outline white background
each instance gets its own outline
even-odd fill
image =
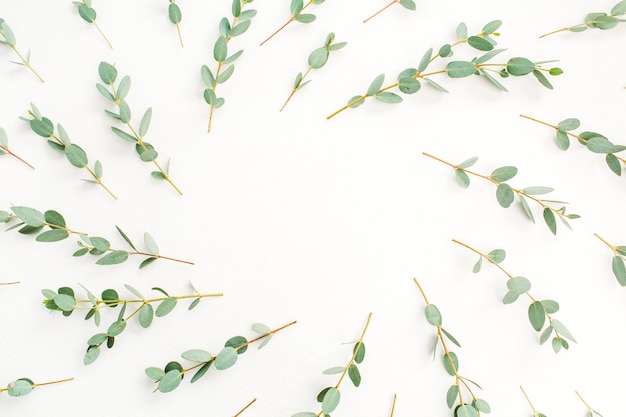
[[[33,171],[6,156],[0,160],[2,210],[13,204],[60,211],[72,228],[109,238],[117,248],[124,245],[113,227],[119,225],[138,243],[146,230],[154,236],[163,254],[195,261],[194,267],[162,261],[138,271],[136,258],[120,266],[99,267],[93,257],[73,258],[74,240],[45,244],[11,230],[0,237],[0,282],[20,280],[22,285],[1,288],[0,384],[25,376],[38,383],[73,376],[74,382],[42,388],[23,398],[0,397],[2,414],[16,417],[37,415],[104,416],[233,415],[255,396],[259,400],[245,415],[274,417],[319,410],[315,395],[338,378],[320,372],[349,361],[352,341],[359,337],[369,311],[374,313],[365,341],[369,352],[360,368],[364,379],[358,390],[345,381],[337,416],[389,416],[393,392],[399,394],[396,415],[448,415],[444,396],[453,380],[429,352],[434,329],[423,319],[424,304],[411,278],[419,278],[430,299],[443,313],[445,327],[460,340],[460,372],[484,386],[480,396],[492,405],[493,415],[518,417],[531,414],[518,388],[523,384],[539,410],[550,416],[584,416],[585,407],[573,394],[577,389],[605,416],[620,415],[626,293],[612,276],[610,250],[592,236],[595,231],[616,244],[626,244],[624,180],[609,172],[602,158],[574,142],[567,153],[556,148],[551,130],[518,117],[524,113],[552,123],[578,116],[584,130],[599,131],[617,143],[624,143],[626,64],[623,50],[625,28],[560,34],[540,40],[537,35],[580,22],[588,11],[609,11],[614,2],[570,0],[510,2],[418,1],[415,13],[396,5],[365,26],[362,21],[385,1],[332,0],[309,9],[319,17],[311,25],[293,24],[262,48],[257,45],[290,17],[288,0],[253,2],[259,12],[248,32],[230,41],[230,50],[245,49],[230,80],[217,88],[227,105],[216,111],[212,134],[205,133],[209,107],[202,98],[201,64],[215,68],[212,51],[220,18],[230,15],[230,1],[180,1],[185,49],[181,49],[164,1],[94,1],[98,22],[116,48],[110,51],[93,26],[81,20],[71,2],[0,0],[0,14],[15,31],[19,51],[32,50],[32,64],[47,81],[43,85],[25,69],[8,63],[15,58],[7,47],[0,48],[0,125],[6,129],[12,149],[37,167]],[[473,34],[493,19],[503,19],[499,47],[508,48],[500,60],[521,56],[534,60],[559,59],[565,74],[551,79],[556,89],[547,91],[531,76],[503,80],[510,93],[501,92],[479,77],[462,79],[434,78],[452,92],[448,95],[425,87],[398,106],[371,101],[328,122],[325,117],[365,89],[378,74],[385,73],[391,83],[402,69],[416,66],[426,49],[454,41],[456,25],[464,20]],[[201,292],[225,292],[223,298],[206,300],[189,313],[185,302],[146,331],[133,319],[112,350],[104,350],[97,362],[87,367],[81,364],[87,338],[100,331],[77,315],[67,318],[43,309],[40,289],[82,284],[96,293],[130,284],[144,292],[157,285],[175,294],[188,294],[190,280]],[[533,225],[518,207],[500,208],[492,185],[476,178],[466,191],[456,183],[451,169],[421,155],[424,150],[456,164],[474,155],[480,158],[474,170],[487,174],[500,165],[517,165],[520,174],[509,183],[520,188],[532,185],[554,186],[553,198],[570,202],[569,210],[583,217],[554,237],[542,222]],[[151,166],[140,162],[130,144],[113,135],[104,109],[114,110],[95,88],[99,61],[116,63],[120,76],[131,75],[133,83],[128,98],[135,125],[147,107],[153,106],[153,122],[146,139],[155,145],[163,162],[172,157],[171,175],[184,192],[184,197],[149,176]],[[234,335],[254,336],[248,326],[261,321],[274,328],[294,320],[299,323],[280,333],[264,350],[250,349],[231,370],[210,372],[193,386],[187,378],[173,394],[152,393],[153,383],[142,373],[147,366],[163,366],[189,348],[203,348],[215,353]],[[569,327],[579,342],[556,356],[527,322],[526,300],[504,306],[505,276],[489,265],[478,276],[470,273],[477,256],[450,241],[458,238],[485,252],[495,248],[507,249],[506,270],[530,278],[536,298],[555,298],[562,306],[555,316]],[[62,123],[73,140],[104,165],[104,181],[120,198],[114,202],[101,189],[78,180],[86,176],[53,151],[21,120],[32,100],[49,119]],[[326,67],[310,74],[313,82],[298,93],[283,113],[278,112],[298,72],[306,69],[307,56],[332,32],[349,46],[332,54]],[[470,60],[477,53],[462,45],[454,58]],[[105,312],[103,326],[115,320],[116,312]]]

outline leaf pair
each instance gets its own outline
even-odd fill
[[[106,36],[100,28],[96,21],[97,14],[95,9],[92,6],[92,0],[84,0],[80,1],[73,1],[73,4],[77,6],[77,10],[79,15],[82,19],[88,23],[93,24],[102,37],[110,48],[113,49],[112,45]]]
[[[44,82],[43,78],[38,74],[30,64],[30,50],[25,58],[16,48],[16,38],[14,33],[10,27],[4,19],[0,18],[0,44],[4,44],[11,48],[20,60],[20,62],[14,61],[10,61],[13,63],[24,66],[30,70],[42,83]]]

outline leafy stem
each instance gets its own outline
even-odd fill
[[[538,411],[533,404],[528,396],[526,392],[522,386],[520,386],[520,388],[533,413],[533,417],[546,417],[546,416]]]
[[[414,10],[416,9],[416,5],[413,0],[391,0],[388,4],[381,9],[376,12],[372,15],[364,20],[363,23],[366,23],[386,10],[392,6],[397,3],[410,10]]]
[[[581,32],[586,30],[589,28],[596,28],[602,30],[607,30],[615,28],[620,22],[625,22],[620,17],[626,14],[626,0],[622,0],[615,5],[609,13],[599,12],[588,13],[584,22],[568,27],[566,27],[552,31],[540,36],[539,38],[543,38],[547,36],[566,31],[577,32]]]
[[[6,388],[0,388],[0,393],[7,391],[9,396],[13,396],[17,397],[26,395],[30,393],[34,388],[50,385],[62,383],[71,381],[75,378],[68,378],[49,382],[39,383],[35,383],[28,378],[20,378],[8,384]]]
[[[114,49],[113,48],[112,44],[104,33],[100,28],[96,21],[97,14],[95,10],[92,6],[92,0],[84,0],[80,1],[72,1],[77,6],[77,10],[81,18],[85,21],[94,25],[94,26],[108,45],[110,49]]]
[[[32,169],[36,169],[33,166],[17,155],[10,150],[8,144],[8,138],[6,132],[3,128],[0,128],[0,156],[5,154],[12,156],[24,164]]]
[[[363,340],[366,332],[368,328],[372,317],[372,313],[369,313],[365,326],[354,348],[352,357],[351,357],[350,361],[342,373],[339,380],[335,386],[335,389],[339,389],[340,386],[351,366],[354,366],[355,360],[356,357],[363,344]]]
[[[260,44],[262,46],[271,39],[288,26],[291,22],[297,21],[303,23],[311,23],[316,19],[315,15],[309,14],[303,14],[302,12],[307,9],[310,5],[315,4],[321,4],[326,0],[309,0],[305,5],[302,0],[292,0],[290,5],[291,17],[287,21]]]
[[[625,264],[626,254],[626,246],[619,246],[613,245],[596,233],[594,233],[594,237],[595,236],[612,250],[613,254],[612,265],[612,269],[615,276],[618,282],[622,286],[626,286],[626,268]]]
[[[3,38],[0,38],[0,43],[4,44],[10,47],[15,53],[19,58],[21,62],[15,62],[16,64],[25,66],[27,68],[44,84],[44,79],[40,76],[30,64],[30,50],[26,58],[23,57],[21,53],[17,50],[16,45],[16,39],[14,34],[12,30],[9,26],[4,20],[0,18],[0,36]]]
[[[581,395],[578,391],[575,391],[575,393],[578,397],[583,403],[587,409],[587,417],[591,417],[595,416],[602,417],[602,415],[592,408],[589,404]]]
[[[176,25],[177,32],[181,47],[185,48],[182,39],[180,27],[180,23],[182,19],[182,13],[180,7],[177,5],[175,0],[169,0],[170,3],[168,9],[169,18],[172,23]]]

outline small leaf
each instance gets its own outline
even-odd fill
[[[170,3],[168,9],[168,13],[170,21],[174,24],[177,24],[181,22],[182,18],[182,14],[179,6],[178,5],[174,3]]]
[[[84,357],[83,361],[85,365],[88,365],[94,362],[98,357],[100,353],[100,348],[97,346],[89,346],[84,356]]]
[[[367,93],[367,95],[372,96],[376,95],[376,94],[381,88],[383,84],[385,76],[384,74],[381,74],[375,78],[368,88]]]
[[[459,389],[458,385],[452,385],[448,390],[446,396],[446,401],[449,408],[451,409],[454,405],[458,396],[459,390]]]
[[[540,337],[540,344],[544,344],[549,338],[553,330],[552,326],[548,326],[542,333]]]
[[[148,108],[144,114],[141,120],[139,130],[139,136],[143,138],[146,134],[149,128],[151,120],[152,114],[152,108]]]
[[[173,370],[168,371],[159,382],[158,386],[158,390],[163,393],[167,393],[172,391],[177,388],[180,384],[182,380],[182,375],[180,371],[176,369],[171,369]]]
[[[158,255],[159,253],[159,249],[155,241],[152,236],[148,233],[146,233],[148,232],[144,233],[144,242],[150,254],[154,255]]]
[[[35,133],[40,136],[45,137],[51,137],[54,132],[54,126],[50,120],[46,118],[36,119],[30,120],[29,124],[31,129]]]
[[[417,92],[421,89],[421,85],[420,81],[412,77],[404,77],[399,79],[399,85],[398,87],[401,92],[405,94],[413,94]]]
[[[168,298],[161,302],[157,308],[154,314],[158,317],[162,317],[170,313],[175,307],[178,301],[176,297],[168,297]]]
[[[223,370],[227,369],[231,367],[236,363],[238,356],[236,350],[232,347],[225,347],[217,356],[215,360],[215,368],[219,370]]]
[[[503,304],[511,304],[517,300],[519,298],[519,294],[515,293],[516,292],[508,291],[503,298]]]
[[[546,313],[549,314],[553,314],[559,311],[559,305],[556,301],[552,300],[542,300],[541,302],[543,306]]]
[[[199,362],[199,363],[211,361],[213,358],[212,354],[204,350],[194,349],[196,350],[191,350],[184,352],[181,356],[185,359],[194,362]]]
[[[524,277],[518,276],[512,278],[507,281],[507,287],[509,291],[519,295],[523,294],[527,292],[531,289],[531,284],[529,280]]]
[[[425,315],[428,323],[434,326],[441,325],[442,323],[442,317],[440,312],[437,307],[433,304],[430,304],[426,306],[425,311]]]
[[[234,73],[235,67],[234,65],[229,65],[223,72],[219,74],[216,80],[217,84],[225,83],[232,75]]]
[[[254,332],[261,334],[265,334],[270,333],[271,329],[266,325],[261,323],[254,323],[251,327]]]
[[[556,235],[557,227],[556,220],[554,214],[550,208],[546,207],[543,211],[543,217],[546,224],[554,235]]]
[[[407,9],[412,10],[416,10],[416,5],[414,1],[412,0],[399,0],[398,3]]]
[[[482,257],[479,257],[478,261],[477,261],[473,267],[472,273],[478,273],[480,270],[482,266]]]
[[[515,194],[512,189],[508,184],[504,183],[500,183],[497,188],[496,195],[498,202],[502,207],[507,208],[513,203]]]
[[[333,368],[329,368],[323,371],[322,374],[327,375],[331,375],[343,373],[345,371],[345,367],[331,367]]]
[[[119,251],[114,251],[110,253],[99,259],[96,263],[98,265],[111,265],[123,263],[127,260],[129,255],[128,252],[117,250]]]
[[[251,22],[250,20],[244,20],[232,27],[230,34],[233,37],[238,36],[244,33],[249,29]]]
[[[19,206],[12,206],[11,211],[21,220],[27,225],[33,227],[37,228],[43,226],[45,221],[45,217],[43,213],[39,212],[38,210],[27,207]]]
[[[203,81],[208,87],[213,88],[215,84],[215,78],[213,75],[212,71],[205,65],[204,64],[201,68],[201,77]]]
[[[621,176],[622,172],[622,167],[619,160],[615,155],[611,153],[607,153],[605,159],[606,162],[611,171],[615,174],[619,176]]]
[[[383,91],[385,92],[380,92],[376,94],[375,93],[375,98],[380,101],[385,103],[394,104],[399,103],[403,101],[402,97],[401,97],[395,93]]]
[[[501,182],[505,182],[512,178],[517,174],[518,170],[515,166],[505,166],[496,169],[491,173],[490,178],[496,181]]]
[[[325,47],[315,49],[308,57],[308,62],[309,66],[315,69],[319,69],[325,65],[329,57],[329,53]]]
[[[555,188],[540,186],[530,186],[532,187],[527,187],[522,190],[523,193],[529,195],[541,195],[549,193],[555,190],[553,189]]]
[[[10,396],[17,397],[26,395],[30,393],[34,388],[34,384],[29,380],[25,378],[22,378],[8,384],[7,389],[7,394]]]
[[[94,172],[95,174],[98,179],[101,179],[103,174],[103,170],[101,162],[97,160],[94,165]]]
[[[470,405],[462,405],[456,409],[455,416],[458,417],[479,417],[478,411],[473,407]]]
[[[358,368],[355,364],[351,364],[348,369],[348,374],[350,379],[356,388],[360,385],[361,381],[361,377],[360,372]]]
[[[146,328],[150,327],[154,317],[154,313],[153,308],[150,304],[145,304],[140,308],[139,313],[139,321],[142,328]]]
[[[117,72],[116,68],[112,65],[105,62],[100,62],[98,69],[99,75],[104,83],[109,85],[113,83],[117,77]]]
[[[433,50],[433,48],[429,48],[431,49],[427,50],[421,59],[416,72],[420,73],[424,71],[427,68],[431,61]]]
[[[444,367],[446,370],[451,376],[455,376],[456,374],[459,370],[459,364],[458,359],[455,353],[453,352],[448,352],[448,354],[444,354],[443,357],[443,361]]]
[[[295,20],[301,23],[306,23],[304,24],[310,23],[316,20],[316,16],[312,14],[300,14],[296,16],[295,15]]]
[[[357,348],[358,346],[358,353],[357,351],[354,357],[354,361],[358,364],[362,363],[364,359],[366,351],[365,345],[362,341],[361,343],[356,343],[353,349],[353,355]]]
[[[558,130],[557,129],[556,136],[556,140],[558,147],[562,150],[566,150],[568,149],[570,145],[570,141],[568,135],[564,131]]]
[[[203,376],[204,376],[209,369],[213,361],[210,361],[206,363],[195,373],[190,382],[193,383],[195,382]]]
[[[54,230],[49,230],[42,233],[36,237],[36,241],[41,242],[55,242],[63,240],[69,237],[69,232],[64,229],[52,229]]]
[[[478,36],[470,36],[468,39],[468,44],[474,48],[481,51],[491,51],[494,47],[490,42],[483,38]]]
[[[529,319],[533,328],[537,331],[541,331],[545,323],[546,316],[545,315],[546,313],[543,304],[539,301],[534,301],[529,307],[528,313]]]
[[[11,46],[15,46],[16,44],[16,39],[14,34],[12,30],[6,22],[2,21],[1,23],[0,21],[0,28],[2,31],[4,37],[7,44]]]
[[[612,261],[612,269],[615,276],[618,282],[622,286],[626,286],[626,267],[623,260],[621,256],[615,254]]]
[[[495,249],[488,253],[489,260],[490,259],[496,263],[501,263],[506,257],[506,252],[502,249]]]
[[[304,7],[303,2],[303,0],[292,0],[290,5],[290,9],[291,15],[295,17],[303,8]]]
[[[157,381],[161,380],[164,377],[165,373],[161,368],[154,367],[150,367],[145,369],[145,373],[148,377]]]
[[[509,74],[516,76],[522,76],[531,73],[535,68],[535,64],[529,60],[525,58],[519,57],[510,59],[507,63],[507,70]]]
[[[551,324],[555,331],[559,333],[562,336],[574,342],[576,342],[575,338],[573,336],[565,326],[559,321],[555,319],[553,319]]]
[[[462,22],[457,26],[456,33],[459,40],[466,39],[467,39],[468,35],[468,32],[466,24],[463,22]]]
[[[217,40],[214,46],[214,57],[217,62],[220,62],[225,60],[227,56],[227,45],[226,40],[224,36],[220,36]]]
[[[580,126],[580,122],[578,119],[574,118],[569,118],[562,121],[557,125],[558,129],[558,130],[567,131],[571,131],[579,128]]]
[[[466,172],[461,169],[455,168],[454,173],[455,171],[455,176],[460,185],[464,188],[468,188],[470,184],[470,179]]]
[[[615,151],[615,146],[610,141],[603,137],[593,137],[588,139],[586,143],[587,148],[592,152],[597,153],[611,153]]]
[[[138,139],[135,137],[115,127],[111,127],[111,130],[119,137],[125,140],[130,142],[137,143]]]
[[[488,23],[483,27],[482,32],[486,34],[490,34],[494,33],[497,29],[499,29],[502,24],[502,20],[495,20]]]
[[[65,153],[66,157],[70,163],[74,166],[78,168],[84,168],[88,163],[88,159],[86,154],[83,149],[78,146],[74,144],[69,144],[71,145],[65,147]]]
[[[534,223],[535,221],[534,216],[526,199],[522,194],[519,194],[518,197],[523,210],[529,219]]]
[[[466,160],[460,164],[459,163],[458,168],[461,168],[466,169],[472,166],[477,162],[478,158],[479,157],[473,157]]]
[[[337,388],[331,387],[326,393],[322,402],[322,413],[329,414],[335,410],[338,405],[340,401],[340,392]]]
[[[461,78],[468,77],[475,74],[477,70],[475,64],[471,62],[465,61],[452,61],[446,66],[446,70],[447,74],[450,78]]]

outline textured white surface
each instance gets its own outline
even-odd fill
[[[592,236],[596,231],[618,245],[626,243],[624,180],[610,173],[601,157],[573,143],[568,153],[555,147],[552,130],[519,118],[520,112],[554,123],[571,116],[581,119],[583,129],[599,131],[617,143],[625,143],[623,113],[626,101],[625,27],[538,39],[539,34],[581,21],[587,12],[609,10],[614,2],[570,0],[510,2],[418,1],[415,13],[396,6],[365,25],[360,22],[386,1],[331,0],[310,9],[319,19],[310,25],[292,25],[263,47],[257,45],[288,18],[289,1],[254,1],[259,12],[248,32],[230,42],[231,50],[246,49],[232,78],[217,90],[228,102],[216,112],[212,134],[205,134],[208,108],[202,97],[201,64],[215,67],[211,54],[219,20],[230,13],[230,1],[180,1],[185,49],[179,47],[174,26],[167,20],[167,1],[93,0],[100,25],[116,48],[110,51],[94,28],[81,20],[71,2],[0,0],[0,14],[16,33],[18,50],[32,49],[32,64],[47,81],[41,85],[31,73],[8,62],[14,58],[8,48],[0,48],[0,125],[6,129],[13,150],[35,165],[35,172],[6,157],[0,160],[0,208],[21,205],[63,212],[70,226],[123,243],[113,228],[117,223],[135,240],[150,231],[165,254],[196,261],[196,267],[160,262],[139,272],[136,259],[112,268],[95,266],[92,258],[72,258],[74,242],[44,244],[12,231],[0,236],[0,281],[22,280],[22,285],[1,288],[0,384],[24,376],[40,382],[74,376],[74,382],[39,389],[25,398],[0,398],[2,414],[18,417],[38,415],[103,416],[233,415],[255,396],[259,400],[245,415],[275,417],[318,408],[317,391],[337,380],[320,372],[349,361],[350,346],[340,344],[357,338],[370,310],[374,315],[366,339],[368,354],[361,368],[363,383],[357,390],[346,384],[336,416],[388,416],[393,392],[399,394],[396,415],[448,415],[444,396],[452,380],[429,353],[433,329],[422,316],[424,304],[411,278],[418,276],[431,301],[439,306],[446,326],[464,345],[458,352],[462,374],[480,383],[495,415],[517,417],[530,415],[518,387],[524,385],[539,409],[549,416],[583,416],[584,407],[573,394],[576,388],[604,415],[619,415],[620,403],[613,377],[624,372],[619,350],[624,343],[625,293],[611,274],[611,252]],[[480,79],[436,79],[450,91],[448,95],[426,88],[395,106],[371,101],[328,122],[325,117],[365,89],[382,72],[391,80],[404,68],[416,66],[425,50],[454,40],[457,23],[465,20],[472,34],[492,19],[503,19],[498,47],[509,48],[501,57],[525,56],[533,60],[559,59],[565,74],[553,80],[553,92],[541,87],[533,77],[506,78],[507,95]],[[48,313],[41,305],[40,289],[81,283],[96,292],[128,283],[145,292],[157,285],[177,294],[187,292],[190,279],[201,292],[224,291],[224,298],[207,300],[191,313],[182,305],[145,331],[133,320],[112,350],[104,350],[98,362],[85,368],[82,358],[86,340],[97,331],[90,321]],[[466,191],[457,184],[450,169],[421,155],[424,150],[454,163],[478,155],[475,170],[486,174],[500,165],[519,167],[513,186],[545,185],[557,188],[552,197],[570,202],[570,210],[583,216],[553,237],[545,225],[529,223],[519,207],[499,208],[491,185],[476,179]],[[153,106],[153,123],[147,138],[172,164],[171,176],[185,193],[180,198],[165,184],[152,180],[130,145],[115,136],[103,111],[109,104],[95,89],[99,61],[115,62],[120,75],[131,75],[133,83],[128,98],[136,124],[146,107]],[[297,318],[298,324],[278,334],[263,352],[253,348],[226,372],[211,371],[202,380],[165,395],[156,393],[142,370],[178,359],[183,351],[199,347],[216,353],[231,335],[253,336],[248,326],[258,320],[276,328]],[[505,277],[491,266],[472,276],[473,254],[451,242],[454,237],[485,251],[500,247],[507,250],[506,270],[530,278],[536,298],[552,298],[562,303],[558,315],[580,341],[556,356],[548,345],[542,346],[527,320],[525,301],[504,307]],[[104,180],[120,198],[115,203],[101,190],[78,181],[82,174],[57,155],[20,120],[32,100],[49,119],[63,124],[73,140],[104,165]],[[312,83],[298,93],[283,113],[278,112],[298,72],[306,69],[307,56],[332,31],[349,46],[331,56],[327,66],[311,74]],[[462,46],[454,57],[469,60],[476,54]],[[113,312],[102,324],[116,320]]]

